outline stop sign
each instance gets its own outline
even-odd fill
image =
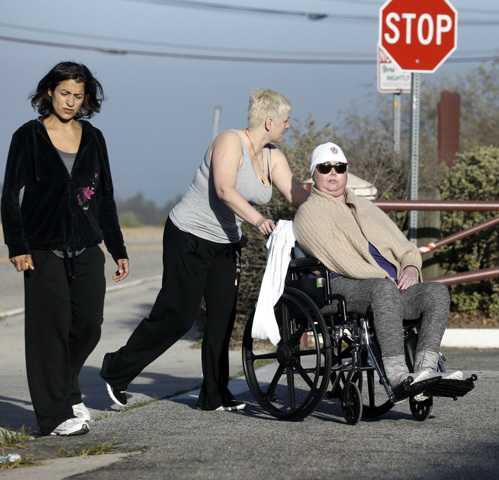
[[[448,0],[387,0],[380,10],[379,44],[386,52],[402,69],[417,72],[434,72],[457,47],[457,12]]]

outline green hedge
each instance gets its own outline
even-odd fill
[[[456,165],[450,169],[440,188],[442,199],[455,200],[490,201],[498,199],[499,147],[477,147],[469,151],[459,155]],[[451,244],[439,251],[436,256],[441,265],[448,273],[474,271],[499,265],[499,236],[497,227],[493,227]],[[454,311],[469,313],[479,312],[494,317],[499,315],[499,285],[497,279],[478,283],[457,285],[452,288],[452,307]],[[444,237],[494,218],[497,216],[497,212],[444,212],[441,219],[442,236]]]

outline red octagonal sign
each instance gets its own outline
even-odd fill
[[[450,56],[457,46],[457,12],[448,0],[388,0],[380,9],[379,43],[386,52],[402,69],[417,72],[433,72]]]

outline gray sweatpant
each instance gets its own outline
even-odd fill
[[[421,326],[418,339],[417,351],[428,350],[438,352],[448,319],[450,300],[448,289],[445,285],[434,283],[420,283],[412,286],[405,291],[401,292],[392,281],[387,279],[352,279],[339,276],[332,279],[332,293],[344,296],[347,303],[347,311],[364,314],[370,305],[373,313],[375,333],[384,357],[404,354],[402,320],[411,320],[421,318]]]

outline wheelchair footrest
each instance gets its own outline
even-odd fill
[[[433,384],[425,390],[425,394],[429,396],[455,398],[464,396],[475,387],[475,382],[477,379],[476,375],[472,375],[472,376],[464,380],[442,379],[440,381]]]
[[[412,383],[412,377],[410,377],[393,389],[393,398],[391,399],[395,404],[408,397],[412,397],[424,392],[428,391],[432,386],[441,380],[441,377],[436,377],[424,380],[416,383]]]

